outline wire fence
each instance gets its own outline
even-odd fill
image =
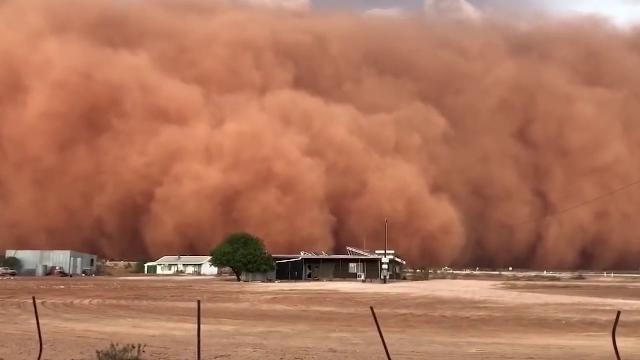
[[[196,360],[202,360],[201,341],[201,300],[197,299],[196,304]],[[379,321],[376,314],[374,307],[370,305],[370,311],[378,334],[387,359],[393,360],[388,347]],[[41,360],[44,346],[38,311],[36,297],[32,296],[33,307],[39,343],[39,347],[37,360]],[[615,358],[621,360],[620,353],[617,344],[616,335],[621,313],[618,309],[612,329],[611,337]]]

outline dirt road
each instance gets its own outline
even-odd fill
[[[175,277],[165,278],[21,278],[0,281],[0,360],[36,359],[37,343],[31,298],[34,294],[38,300],[45,345],[43,359],[94,359],[95,350],[108,346],[110,342],[147,344],[146,359],[195,359],[195,299],[203,300],[203,359],[384,359],[384,354],[369,312],[369,305],[376,307],[393,359],[613,359],[610,332],[616,309],[624,310],[618,332],[622,358],[639,358],[640,352],[640,283],[608,281],[551,282],[547,283],[459,280],[434,280],[426,282],[407,282],[384,285],[341,282],[250,284],[202,278]]]

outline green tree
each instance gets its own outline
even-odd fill
[[[274,264],[271,255],[267,252],[261,239],[248,233],[232,233],[224,241],[210,252],[211,260],[211,264],[218,267],[229,267],[234,273],[239,282],[242,272],[266,272],[274,269]]]
[[[10,256],[5,258],[0,261],[0,265],[18,271],[20,271],[22,267],[22,263],[21,262],[18,258]]]

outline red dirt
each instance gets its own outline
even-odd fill
[[[215,280],[211,278],[76,278],[20,278],[0,281],[0,319],[3,325],[0,340],[0,360],[34,359],[37,353],[37,340],[31,298],[34,294],[38,300],[45,345],[43,359],[94,359],[96,349],[104,348],[111,342],[147,344],[146,359],[195,359],[195,299],[203,300],[203,359],[384,359],[384,354],[368,309],[369,304],[375,307],[394,359],[609,359],[613,354],[609,335],[616,309],[623,310],[619,331],[619,344],[624,358],[640,355],[640,344],[633,339],[640,336],[640,301],[634,293],[640,293],[638,283],[605,281],[545,283],[530,283],[464,280],[434,280],[426,282],[405,282],[386,285],[339,282],[252,284]]]

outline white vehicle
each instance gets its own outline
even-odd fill
[[[0,267],[0,276],[16,276],[17,274],[18,273],[14,270],[7,267]]]

